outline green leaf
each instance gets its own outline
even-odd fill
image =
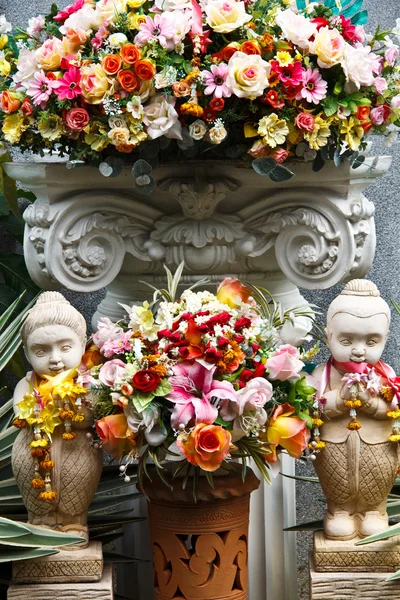
[[[362,8],[364,0],[354,0],[356,1],[352,4],[348,3],[348,5],[342,12],[343,15],[347,18],[349,18],[356,14]]]
[[[145,562],[149,562],[148,560],[140,559],[127,555],[119,553],[103,551],[103,559],[105,563],[115,563],[117,564],[122,563]]]
[[[271,171],[275,168],[276,164],[277,164],[275,159],[271,158],[263,157],[265,158],[257,158],[252,161],[252,166],[255,171],[260,175],[269,175]]]
[[[355,545],[363,545],[371,543],[376,541],[388,539],[392,537],[400,534],[400,523],[398,523],[381,532],[367,537],[355,543]]]
[[[0,539],[11,538],[17,538],[21,536],[24,536],[30,533],[30,530],[26,526],[22,524],[0,516]]]
[[[154,396],[165,396],[171,392],[172,391],[172,387],[170,383],[169,383],[167,379],[163,379],[160,383],[158,387],[153,392]]]
[[[351,164],[352,168],[355,169],[356,169],[362,165],[365,161],[366,157],[363,155],[358,155]]]
[[[3,163],[12,161],[11,155],[7,152],[4,152],[0,157],[0,191],[6,199],[7,204],[9,208],[18,218],[22,219],[22,217],[18,205],[17,191],[16,182],[10,177],[6,173],[3,166]]]
[[[290,527],[284,528],[284,531],[315,531],[322,530],[323,528],[323,520],[317,520],[315,521],[308,522],[306,523],[300,524]]]
[[[37,285],[32,280],[28,272],[23,255],[13,254],[5,255],[0,256],[0,269],[3,274],[5,283],[19,294],[20,294],[28,287],[36,293],[39,289]]]
[[[146,393],[139,390],[135,390],[132,399],[133,403],[135,407],[138,412],[143,412],[151,403],[154,397],[154,392]]]
[[[149,195],[155,190],[156,186],[156,182],[153,176],[149,175],[142,175],[144,176],[137,177],[135,181],[135,187],[136,191],[142,194]]]
[[[328,117],[332,116],[337,113],[338,107],[338,102],[335,98],[331,97],[329,97],[321,104],[323,104],[325,115]]]
[[[353,25],[365,25],[368,21],[368,12],[369,11],[365,10],[358,13],[354,16],[352,17],[351,21]]]
[[[268,175],[271,180],[275,182],[281,182],[289,180],[294,176],[294,173],[286,167],[282,165],[277,165]]]
[[[24,560],[38,558],[51,555],[58,554],[60,551],[53,549],[37,549],[31,548],[27,549],[23,548],[0,548],[0,563],[4,563],[12,561]]]
[[[146,161],[142,159],[138,159],[134,164],[132,170],[132,174],[135,178],[139,177],[143,175],[150,175],[152,172],[152,168],[150,164]]]

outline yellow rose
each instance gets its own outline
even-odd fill
[[[108,137],[110,138],[111,142],[114,146],[117,146],[128,143],[130,135],[130,130],[126,127],[115,127],[108,132]]]
[[[18,113],[15,113],[8,115],[4,118],[2,130],[5,138],[9,143],[14,145],[20,142],[22,134],[28,127],[29,123],[24,121],[24,116]]]
[[[7,35],[6,34],[2,34],[1,36],[0,34],[0,50],[3,50],[7,44],[9,39]]]
[[[268,87],[268,76],[271,66],[258,55],[248,55],[239,51],[232,55],[228,64],[229,72],[226,83],[236,96],[240,98],[248,98],[253,99],[263,94],[265,88]]]
[[[129,28],[139,30],[141,24],[145,22],[146,22],[146,16],[140,14],[133,11],[130,11],[128,14]]]
[[[113,92],[113,84],[111,84],[102,66],[98,64],[90,64],[92,65],[82,67],[81,71],[82,77],[81,82],[82,94],[86,101],[91,104],[101,104],[106,95]]]
[[[4,59],[0,61],[0,75],[4,77],[6,77],[10,74],[11,70],[11,64],[6,60]]]
[[[229,33],[242,26],[253,18],[251,15],[247,14],[244,2],[233,0],[211,0],[204,9],[207,17],[207,23],[215,32],[222,33]]]
[[[127,5],[129,8],[136,9],[140,8],[146,1],[147,0],[127,0]]]
[[[344,55],[345,45],[345,40],[337,29],[330,29],[327,27],[323,27],[315,34],[314,41],[309,44],[309,50],[311,54],[316,54],[318,57],[318,65],[322,68],[329,68],[340,63]]]
[[[36,52],[36,58],[40,67],[45,70],[54,70],[60,67],[61,60],[69,53],[69,43],[67,37],[62,40],[54,37],[46,40],[40,48]]]

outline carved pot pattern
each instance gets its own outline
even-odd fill
[[[149,516],[152,542],[155,594],[157,600],[248,600],[248,535],[250,494],[260,483],[250,469],[244,485],[239,472],[215,479],[215,490],[211,489],[207,481],[200,477],[199,488],[199,503],[194,502],[191,484],[185,491],[180,488],[182,482],[175,483],[174,492],[169,492],[168,488],[162,489],[157,477],[145,485],[145,492],[149,499]]]

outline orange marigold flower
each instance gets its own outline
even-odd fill
[[[394,392],[392,388],[388,386],[382,386],[381,390],[381,394],[383,398],[387,403],[391,403],[393,399],[394,395]]]
[[[39,477],[35,477],[32,481],[32,487],[36,489],[40,489],[44,487],[45,483],[43,479]]]
[[[21,419],[17,418],[11,423],[15,426],[14,427],[21,429],[26,427],[27,423],[25,419]]]
[[[74,411],[70,410],[61,410],[59,414],[60,419],[63,420],[72,419],[74,416]]]
[[[57,497],[57,493],[54,491],[45,491],[40,493],[40,499],[46,501],[52,501],[56,499]]]
[[[40,468],[43,470],[50,470],[54,468],[54,462],[51,460],[44,460],[40,462]]]
[[[361,424],[357,421],[351,421],[347,426],[348,429],[351,430],[359,430],[361,428]]]
[[[82,423],[85,419],[85,418],[84,414],[80,412],[80,413],[75,414],[73,418],[73,422],[80,423]]]
[[[185,103],[181,105],[180,110],[181,114],[185,114],[197,117],[201,117],[203,115],[204,109],[200,106],[198,104],[192,103],[188,102],[190,103]]]
[[[31,450],[31,454],[33,457],[37,457],[39,458],[43,456],[44,454],[44,450],[40,448],[34,448]]]
[[[75,439],[76,435],[74,432],[66,432],[62,434],[62,438],[65,440],[71,440]]]
[[[263,47],[265,53],[269,53],[273,51],[275,48],[275,43],[272,35],[268,33],[266,33],[261,37],[260,42]]]
[[[163,365],[155,365],[151,367],[150,366],[150,370],[161,378],[165,377],[167,372],[166,367]]]

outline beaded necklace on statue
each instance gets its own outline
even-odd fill
[[[350,390],[351,398],[343,402],[349,410],[350,421],[346,427],[350,430],[357,430],[362,427],[357,418],[357,409],[363,407],[368,409],[369,403],[365,404],[358,398],[358,394],[365,389],[375,396],[379,394],[390,406],[386,416],[393,420],[392,427],[392,432],[388,439],[392,442],[400,442],[400,411],[399,407],[400,395],[400,378],[396,377],[390,366],[381,361],[374,364],[349,362],[341,363],[332,357],[327,361],[322,375],[320,387],[314,404],[313,423],[313,438],[308,447],[314,451],[323,448],[325,444],[321,442],[319,428],[323,423],[321,419],[321,413],[326,402],[324,394],[329,382],[332,366],[344,374],[342,380]]]
[[[32,487],[44,490],[40,492],[39,498],[44,501],[50,502],[56,499],[57,494],[52,485],[52,472],[54,468],[54,462],[51,458],[51,451],[52,435],[56,427],[64,425],[63,440],[72,441],[77,436],[72,430],[72,424],[84,421],[85,417],[82,411],[82,400],[81,396],[87,394],[87,389],[76,383],[76,379],[78,374],[76,369],[71,369],[52,377],[48,376],[41,380],[36,373],[32,373],[30,385],[30,393],[25,395],[23,399],[16,407],[18,412],[12,424],[18,428],[23,428],[29,425],[33,432],[33,439],[30,445],[32,455],[34,459],[34,476],[32,480]],[[57,397],[61,399],[62,409],[58,407]]]

